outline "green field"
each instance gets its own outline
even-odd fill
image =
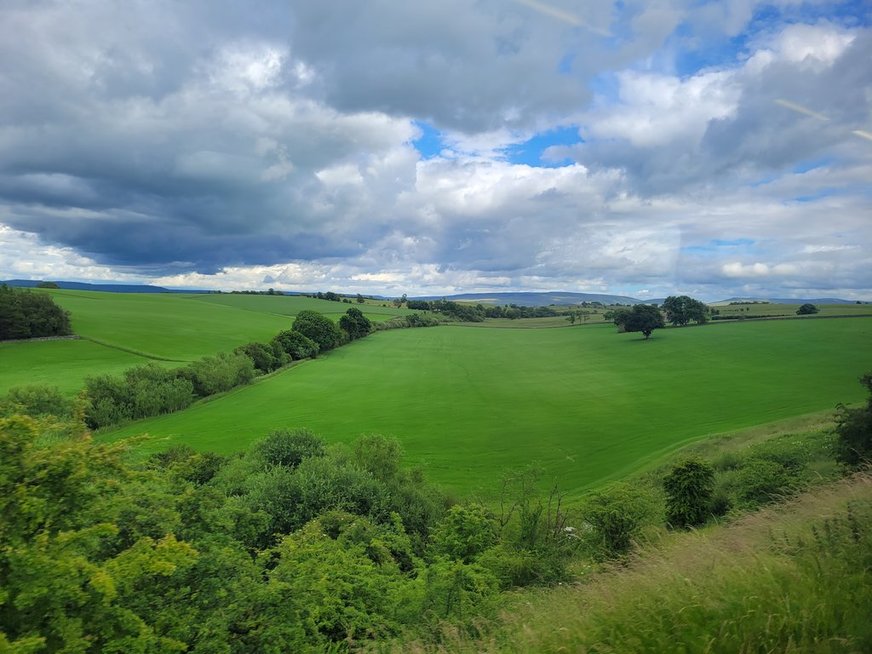
[[[731,323],[657,331],[649,342],[634,334],[617,335],[610,325],[535,330],[444,327],[384,332],[185,411],[144,421],[105,434],[105,439],[147,433],[157,438],[151,449],[177,442],[225,453],[236,451],[276,427],[307,427],[331,441],[347,441],[366,433],[381,433],[401,439],[411,460],[424,466],[430,476],[460,494],[492,491],[502,473],[536,461],[566,489],[577,491],[630,471],[695,438],[832,408],[839,402],[859,402],[864,393],[856,378],[872,368],[872,318]]]
[[[303,297],[223,294],[128,294],[88,291],[48,291],[59,305],[71,313],[73,330],[82,340],[0,343],[0,394],[14,386],[33,383],[51,383],[70,393],[79,390],[86,375],[108,372],[113,373],[153,359],[171,366],[223,351],[231,351],[234,347],[252,341],[268,341],[280,330],[289,329],[296,314],[305,309],[316,310],[336,320],[352,305]],[[373,321],[382,321],[397,315],[409,314],[409,310],[369,305],[358,305]]]

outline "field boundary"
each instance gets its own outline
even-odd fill
[[[190,360],[168,358],[156,355],[115,344],[92,337],[86,336],[80,336],[79,339],[89,341],[101,346],[113,349],[144,358],[159,361],[179,363],[188,363]]]

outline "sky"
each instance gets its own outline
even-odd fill
[[[652,298],[682,293],[709,300],[739,297],[834,297],[872,301],[872,2],[807,0],[439,0],[234,1],[224,0],[4,0],[0,5],[0,277],[156,284],[175,288],[316,290],[396,296],[509,291],[575,291]]]

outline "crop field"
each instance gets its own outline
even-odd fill
[[[872,318],[729,323],[659,331],[647,342],[635,334],[619,334],[609,325],[539,330],[444,327],[380,332],[329,354],[180,412],[136,423],[98,436],[110,439],[146,433],[154,437],[147,450],[184,442],[198,449],[232,453],[275,428],[307,427],[330,441],[349,441],[361,434],[380,433],[400,438],[411,461],[423,466],[431,478],[460,494],[493,492],[502,474],[535,462],[564,489],[574,493],[629,472],[694,439],[803,414],[831,409],[839,402],[859,402],[864,394],[857,377],[872,368]]]
[[[336,320],[352,305],[303,297],[285,296],[186,294],[127,294],[87,291],[49,291],[58,304],[71,313],[73,330],[83,340],[69,340],[5,343],[0,344],[0,394],[15,385],[47,382],[71,393],[81,388],[84,376],[101,373],[112,373],[153,360],[168,366],[178,365],[252,341],[267,341],[281,330],[290,328],[295,314],[304,309],[316,310]],[[406,309],[357,304],[374,322],[409,313]]]

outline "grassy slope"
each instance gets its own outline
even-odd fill
[[[850,319],[729,324],[657,332],[649,342],[634,334],[617,335],[611,326],[590,326],[576,329],[524,330],[447,327],[379,333],[321,358],[177,414],[150,419],[107,434],[112,438],[145,432],[204,449],[230,453],[277,427],[308,427],[332,441],[348,440],[362,433],[378,432],[401,438],[411,460],[425,464],[430,477],[463,494],[492,488],[502,471],[537,461],[567,489],[577,491],[634,469],[691,439],[833,407],[838,402],[858,401],[864,395],[856,377],[872,367],[872,319]]]
[[[32,383],[51,383],[71,393],[79,389],[86,375],[107,372],[114,373],[152,359],[174,365],[233,348],[251,340],[267,341],[280,330],[290,328],[294,315],[305,309],[320,311],[336,320],[349,308],[348,304],[300,297],[243,295],[125,294],[103,292],[59,290],[50,292],[59,305],[71,312],[74,332],[88,341],[25,342],[0,344],[0,394],[13,386]],[[387,307],[360,305],[363,311],[374,320],[383,320],[409,311]]]
[[[572,652],[584,653],[661,652],[693,653],[778,652],[862,652],[872,647],[870,556],[872,541],[872,478],[866,475],[817,488],[785,504],[754,513],[731,524],[667,536],[665,542],[644,548],[628,564],[594,575],[583,584],[518,593],[496,624],[488,625],[477,640],[455,630],[446,630],[442,645],[407,642],[387,644],[377,650],[411,652]]]

